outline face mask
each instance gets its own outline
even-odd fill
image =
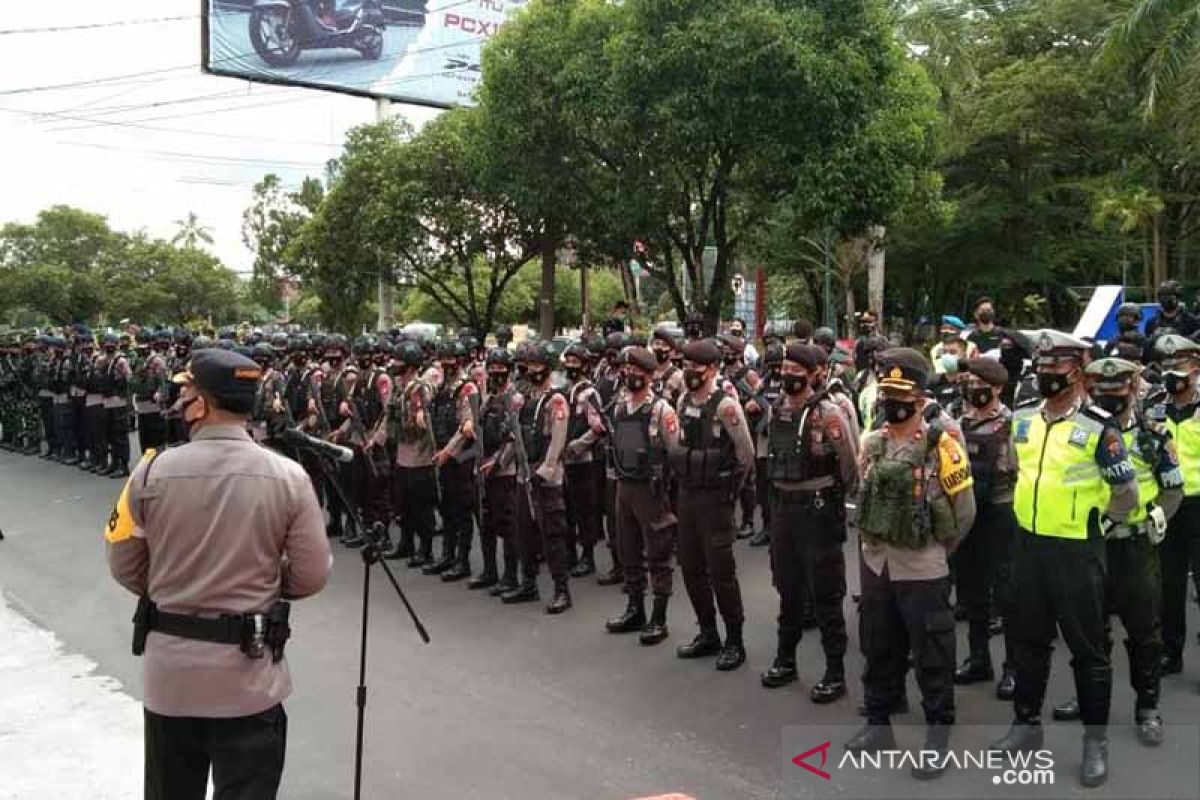
[[[532,369],[527,372],[527,379],[534,385],[542,385],[549,378],[549,371],[540,369],[538,370],[532,370]]]
[[[1125,396],[1120,396],[1103,394],[1093,397],[1094,404],[1112,415],[1119,417],[1124,413],[1128,406],[1129,398]]]
[[[1127,332],[1137,330],[1139,324],[1135,321],[1126,319],[1118,319],[1118,329],[1122,332]]]
[[[705,374],[704,370],[688,369],[684,371],[684,378],[685,384],[690,391],[697,391],[705,384]]]
[[[564,367],[564,373],[567,378],[573,381],[579,379],[581,372],[581,368],[577,367]]]
[[[903,423],[913,418],[916,414],[916,401],[906,401],[893,398],[886,398],[881,401],[881,405],[886,421],[890,423],[897,424]]]
[[[1163,385],[1167,392],[1173,395],[1185,393],[1190,387],[1191,382],[1189,375],[1181,375],[1173,373],[1166,373],[1163,379]]]
[[[784,391],[789,395],[795,396],[804,392],[808,385],[808,380],[807,376],[801,375],[787,374],[782,377]]]
[[[633,392],[639,392],[646,388],[647,382],[645,377],[640,375],[630,374],[625,377],[625,383],[628,389]]]
[[[739,360],[739,357],[735,355],[727,355],[724,359],[724,363],[728,366],[732,366],[737,364]]]
[[[977,314],[977,321],[982,324],[990,324],[994,322],[995,316],[994,311],[982,311]]]
[[[1037,387],[1040,394],[1047,399],[1055,397],[1063,393],[1070,385],[1067,375],[1044,372],[1037,373]]]
[[[990,387],[983,387],[981,388],[971,389],[966,392],[966,398],[971,405],[976,408],[983,408],[990,404],[994,397],[994,390]]]
[[[517,365],[517,375],[521,378],[525,378],[528,374],[528,367],[525,365]]]
[[[654,354],[659,364],[665,364],[670,358],[670,350],[655,349]]]
[[[200,399],[198,395],[182,402],[180,406],[180,413],[182,418],[189,427],[189,428],[201,420],[204,417],[199,417],[195,419],[188,419],[187,414],[187,410]]]
[[[874,333],[875,329],[875,323],[864,323],[859,326],[859,330],[861,334],[865,335],[869,335]]]
[[[1160,299],[1160,304],[1165,311],[1172,312],[1178,308],[1179,304],[1178,299],[1172,296],[1166,296],[1161,298]]]
[[[494,391],[501,389],[506,384],[508,376],[507,373],[501,372],[497,373],[493,372],[488,374],[488,387]]]

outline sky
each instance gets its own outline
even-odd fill
[[[376,119],[373,101],[325,92],[262,85],[200,73],[200,0],[122,0],[118,3],[98,3],[93,0],[60,0],[29,3],[3,2],[0,21],[0,222],[31,221],[45,207],[63,203],[105,215],[112,227],[170,239],[178,221],[193,211],[214,236],[213,252],[230,268],[248,275],[254,257],[241,242],[241,214],[250,201],[253,185],[267,172],[275,172],[289,185],[298,185],[305,175],[321,175],[326,160],[337,157],[348,129]],[[427,108],[393,104],[391,112],[418,127],[437,113]],[[41,29],[106,23],[133,23],[70,31]],[[39,88],[82,83],[69,88]]]

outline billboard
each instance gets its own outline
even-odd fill
[[[525,6],[528,0],[202,0],[202,64],[205,72],[258,82],[305,87],[443,108],[470,104],[481,75],[481,49],[513,12]]]

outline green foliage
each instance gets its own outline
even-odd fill
[[[255,254],[251,284],[251,298],[269,311],[278,312],[284,306],[279,288],[280,281],[290,274],[285,257],[287,247],[297,235],[304,224],[318,209],[324,196],[324,188],[319,180],[308,177],[297,191],[287,192],[279,177],[269,173],[254,187],[252,203],[243,213],[242,240],[246,247]]]

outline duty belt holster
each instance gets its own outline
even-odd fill
[[[784,503],[790,505],[821,512],[827,509],[838,510],[840,505],[844,502],[841,488],[836,485],[814,490],[777,490],[779,496]]]
[[[213,618],[162,612],[149,598],[141,597],[134,618],[133,655],[143,655],[148,632],[154,631],[175,637],[219,644],[237,645],[242,652],[252,659],[262,659],[269,648],[274,663],[282,660],[286,643],[290,636],[290,603],[283,601],[276,602],[266,613],[226,614]]]

